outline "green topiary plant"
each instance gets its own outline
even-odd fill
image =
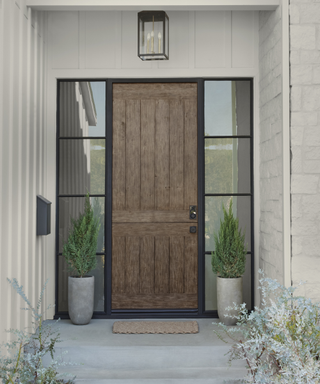
[[[247,248],[245,245],[245,234],[241,234],[241,228],[239,231],[239,222],[238,218],[234,218],[232,211],[232,201],[231,199],[228,212],[223,204],[222,207],[224,214],[224,221],[220,220],[220,226],[218,234],[214,233],[215,247],[215,252],[212,252],[212,271],[222,278],[237,278],[243,275],[245,271],[245,267]]]
[[[75,271],[79,277],[85,276],[88,272],[96,267],[96,253],[97,241],[100,225],[97,218],[94,217],[93,212],[90,202],[89,193],[87,193],[85,201],[85,209],[83,214],[76,220],[72,220],[73,227],[66,243],[63,248],[63,254],[71,270]]]

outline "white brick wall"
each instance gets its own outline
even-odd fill
[[[319,183],[320,167],[320,50],[320,3],[313,0],[290,0],[290,57],[291,71],[290,75],[291,91],[291,151],[292,155],[291,172],[291,189],[292,197],[291,212],[292,226],[291,230],[292,240],[292,277],[294,286],[302,280],[308,283],[299,289],[300,293],[318,301],[320,297],[320,191]]]
[[[283,246],[282,223],[282,99],[281,95],[282,89],[282,72],[281,51],[282,47],[281,6],[275,12],[260,12],[259,23],[259,38],[260,102],[260,247],[259,251],[260,257],[259,266],[268,277],[274,278],[283,284]]]

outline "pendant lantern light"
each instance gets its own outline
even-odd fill
[[[164,11],[143,11],[138,13],[138,55],[141,60],[169,60],[169,19],[167,15]]]

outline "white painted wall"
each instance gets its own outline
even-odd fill
[[[52,201],[55,192],[48,197],[47,180],[47,159],[46,155],[47,143],[46,108],[46,66],[45,17],[42,12],[33,12],[25,7],[25,0],[2,0],[0,4],[0,189],[1,193],[0,208],[0,292],[1,304],[0,327],[0,341],[4,341],[8,335],[3,330],[11,328],[23,328],[30,325],[30,313],[20,310],[22,302],[7,282],[7,278],[17,278],[20,284],[23,284],[25,291],[32,303],[36,304],[41,289],[46,279],[51,278],[43,301],[43,307],[54,303],[54,253],[54,235],[36,237],[36,196],[40,194]],[[47,315],[52,316],[52,309]]]
[[[320,105],[319,101],[320,91],[320,35],[319,31],[320,9],[320,3],[310,1],[292,0],[290,6],[290,33],[291,51],[290,55],[291,67],[291,144],[292,160],[291,164],[292,172],[291,186],[292,200],[291,212],[292,216],[292,276],[293,284],[297,285],[300,280],[307,282],[298,292],[314,300],[319,302],[320,292],[320,256],[319,252],[320,246],[320,141]]]

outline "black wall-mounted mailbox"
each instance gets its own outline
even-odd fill
[[[37,235],[47,235],[51,233],[51,204],[53,204],[42,196],[38,195],[37,198]]]

